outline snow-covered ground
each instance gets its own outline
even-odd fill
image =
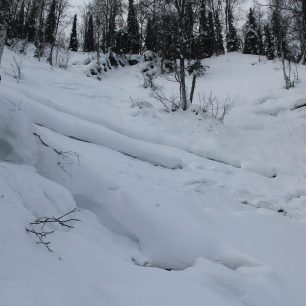
[[[306,306],[306,176],[305,107],[295,108],[306,103],[306,68],[298,67],[300,80],[291,91],[284,90],[280,62],[258,61],[258,57],[233,54],[207,60],[208,70],[198,82],[196,96],[212,92],[221,99],[229,95],[237,102],[223,124],[191,111],[166,113],[144,87],[139,65],[115,69],[104,74],[101,82],[85,76],[86,67],[81,64],[87,55],[72,53],[71,65],[65,71],[30,57],[17,55],[6,48],[1,70],[0,100],[0,305],[7,306],[187,306]],[[73,222],[73,229],[51,225],[45,229],[56,231],[47,238],[53,253],[36,243],[37,238],[24,229],[38,229],[30,222],[43,217],[58,217],[77,207],[81,209],[73,217],[82,220]],[[12,77],[13,56],[22,59],[22,80],[18,82]],[[161,78],[157,82],[169,95],[178,86]]]

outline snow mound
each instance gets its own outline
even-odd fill
[[[34,122],[59,133],[80,141],[87,142],[107,147],[139,160],[151,163],[156,166],[160,166],[171,169],[183,168],[183,164],[180,158],[172,155],[168,150],[168,146],[154,144],[143,141],[137,140],[114,131],[103,126],[80,119],[71,115],[56,111],[46,106],[35,104],[29,100],[27,105],[24,105],[30,113]]]
[[[4,160],[19,163],[34,165],[36,161],[37,157],[37,151],[35,139],[33,135],[34,128],[32,124],[24,113],[19,110],[18,106],[8,102],[3,99],[0,99],[0,160]]]
[[[33,217],[38,218],[44,217],[59,216],[69,211],[73,210],[76,206],[71,194],[64,187],[37,174],[33,167],[3,163],[0,169],[0,189],[4,194],[3,200],[7,203],[22,203],[22,205]]]

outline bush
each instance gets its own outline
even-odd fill
[[[196,114],[203,113],[207,115],[207,116],[217,120],[221,122],[223,122],[226,116],[231,110],[234,107],[235,103],[235,99],[234,99],[230,97],[226,97],[225,99],[221,100],[211,92],[208,96],[203,95],[199,95],[199,104],[197,105],[193,105],[192,111],[193,110]]]

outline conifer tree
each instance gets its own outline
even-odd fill
[[[197,58],[205,58],[206,56],[206,48],[208,29],[207,24],[206,5],[206,1],[204,0],[201,1],[200,11],[199,30],[199,35],[196,42],[196,47],[197,53],[196,51]]]
[[[119,54],[124,54],[128,52],[128,43],[127,45],[128,39],[128,35],[127,30],[126,28],[122,28],[118,30],[115,35],[115,44],[114,51]]]
[[[129,0],[127,23],[128,43],[127,41],[128,48],[128,52],[133,53],[139,53],[141,48],[141,39],[139,31],[139,26],[134,5],[133,0]]]
[[[36,0],[33,0],[30,5],[29,14],[25,26],[25,36],[26,36],[28,41],[33,42],[35,41],[36,33],[36,24],[37,20],[38,8],[36,2]]]
[[[275,57],[275,48],[274,41],[273,37],[271,33],[270,27],[267,23],[264,27],[264,49],[266,57],[270,60],[273,60]]]
[[[205,58],[213,56],[214,48],[215,34],[213,16],[212,12],[206,12],[206,0],[202,0],[201,3],[200,10],[199,31],[199,35],[196,43],[197,45],[197,58]]]
[[[53,45],[55,41],[56,20],[56,0],[52,0],[51,5],[50,3],[49,10],[47,16],[46,22],[45,33],[45,39],[46,43],[51,43],[49,44]]]
[[[214,27],[213,12],[212,14],[211,10],[208,14],[208,25],[207,42],[207,53],[208,57],[211,57],[213,55],[214,51],[215,32]]]
[[[193,36],[194,38],[193,31],[193,25],[194,21],[192,3],[190,2],[188,2],[186,6],[185,23],[186,38],[185,36],[186,45],[185,48],[186,52],[185,56],[190,59],[190,58],[194,57],[194,41]]]
[[[226,36],[227,46],[227,51],[230,52],[234,52],[238,51],[240,47],[238,38],[237,31],[234,25],[234,19],[231,7],[228,5],[226,9],[227,13],[227,17],[228,27]]]
[[[79,43],[77,36],[77,15],[75,15],[74,18],[71,34],[70,39],[69,49],[72,51],[78,51]]]
[[[214,41],[215,51],[216,55],[224,54],[225,50],[224,49],[224,44],[222,32],[222,26],[220,21],[219,14],[218,10],[216,10],[215,15],[215,43]]]
[[[155,28],[153,22],[154,21],[150,18],[149,18],[147,23],[146,32],[145,42],[145,46],[147,50],[156,51],[157,46],[157,42]]]
[[[24,28],[25,24],[25,5],[24,1],[23,1],[20,8],[18,12],[16,23],[16,33],[18,38],[24,38],[24,34],[25,30]]]
[[[244,48],[243,53],[246,54],[254,54],[258,55],[259,53],[259,49],[258,30],[258,26],[255,19],[254,15],[254,11],[250,8],[248,16],[248,20],[245,26],[245,31]]]
[[[91,52],[95,50],[94,43],[94,32],[93,17],[94,16],[90,15],[86,28],[84,42],[84,51],[87,52]]]

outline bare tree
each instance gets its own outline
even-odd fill
[[[67,9],[69,5],[68,1],[66,0],[58,0],[56,6],[56,19],[54,35],[54,39],[52,44],[51,45],[50,53],[49,57],[49,61],[51,66],[53,65],[53,54],[54,48],[58,40],[58,34],[61,33],[59,30],[62,20],[66,17],[65,12]],[[65,24],[65,26],[66,28],[67,24]],[[70,23],[71,22],[67,23],[70,24]]]

